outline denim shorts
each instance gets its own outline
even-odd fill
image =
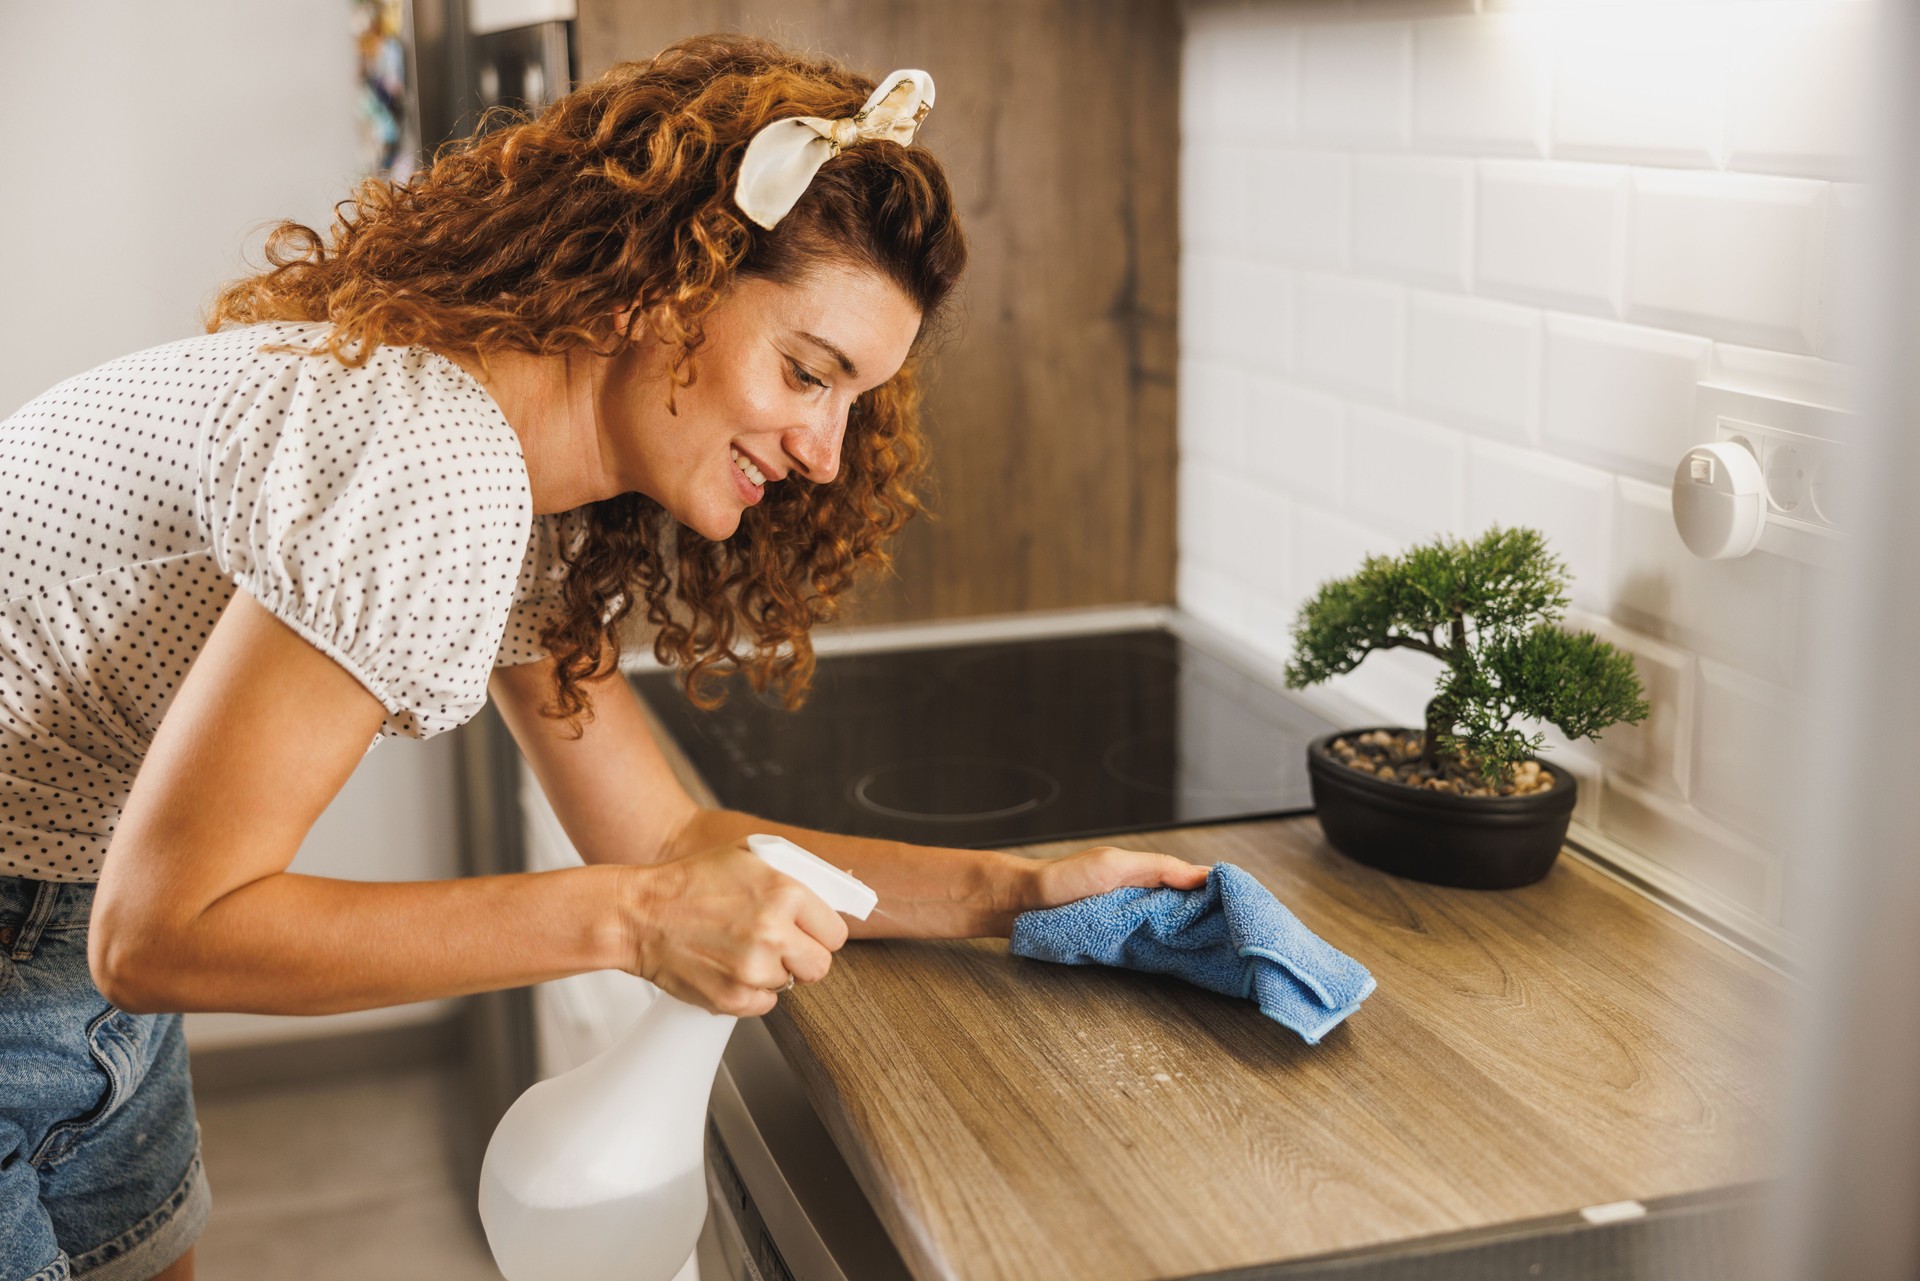
[[[146,1281],[189,1250],[206,1222],[212,1201],[202,1166],[181,1014],[127,1014],[106,1001],[92,982],[87,953],[88,924],[95,886],[0,876],[0,1281]]]

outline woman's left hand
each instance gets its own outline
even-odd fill
[[[1191,890],[1204,885],[1211,870],[1210,866],[1193,864],[1168,855],[1100,845],[1057,860],[1036,864],[1021,910],[1050,908],[1127,886],[1164,887]]]

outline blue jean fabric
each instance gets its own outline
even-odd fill
[[[146,1281],[183,1255],[200,1233],[212,1204],[202,1165],[181,1014],[132,1015],[109,1004],[94,986],[87,960],[87,931],[95,886],[0,876],[0,1281]]]

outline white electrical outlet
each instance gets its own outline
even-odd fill
[[[1696,439],[1703,443],[1734,442],[1747,448],[1758,461],[1765,479],[1768,518],[1757,549],[1816,564],[1832,563],[1849,522],[1842,479],[1854,453],[1843,439],[1849,432],[1851,415],[1843,410],[1742,392],[1704,382],[1698,387]]]

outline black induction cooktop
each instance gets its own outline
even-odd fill
[[[1309,740],[1337,728],[1291,697],[1213,658],[1164,629],[825,656],[805,707],[792,714],[736,677],[724,707],[705,713],[688,703],[673,672],[650,672],[630,678],[723,805],[778,821],[843,833],[949,846],[989,847],[1311,810],[1304,751]]]

